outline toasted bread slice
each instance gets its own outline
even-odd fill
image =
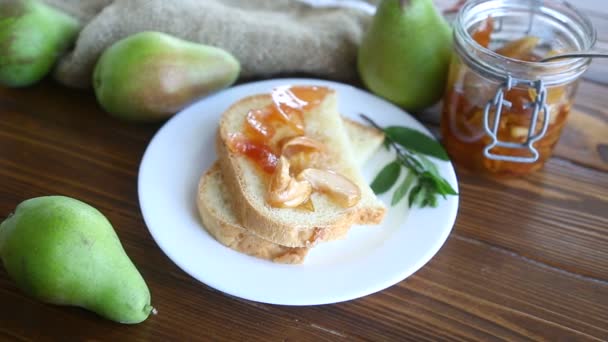
[[[264,239],[240,225],[230,205],[230,196],[223,182],[218,163],[215,163],[201,178],[198,186],[197,205],[204,227],[214,238],[224,245],[237,251],[252,256],[280,263],[297,264],[302,263],[309,250],[309,247],[285,247]],[[357,164],[362,165],[383,142],[383,134],[374,128],[360,124],[348,119],[343,119],[354,151],[358,151],[357,155]],[[332,235],[338,238],[346,234],[348,227],[335,231]]]
[[[378,149],[384,141],[384,133],[371,126],[367,125],[342,116],[343,125],[346,131],[351,151],[356,151],[353,155],[355,162],[360,169],[371,157]]]
[[[235,250],[252,256],[277,262],[293,264],[302,263],[309,249],[304,247],[296,248],[285,247],[271,242],[257,236],[240,225],[231,207],[229,194],[223,182],[220,171],[219,164],[215,163],[201,178],[198,187],[197,205],[204,227],[214,238],[224,245]]]
[[[315,208],[314,212],[293,208],[275,208],[266,203],[267,187],[267,177],[245,156],[231,152],[228,147],[231,135],[243,131],[245,115],[252,109],[263,108],[272,103],[271,95],[267,94],[248,97],[237,102],[222,115],[217,146],[220,165],[225,185],[233,196],[232,207],[241,225],[263,238],[272,242],[289,247],[309,247],[322,240],[332,239],[333,231],[356,224],[377,224],[381,222],[386,211],[384,204],[378,199],[360,173],[356,164],[347,134],[338,111],[336,93],[332,91],[313,109],[304,111],[305,135],[323,143],[325,147],[326,167],[346,177],[359,187],[361,194],[361,199],[354,207],[344,208],[333,201],[325,194],[315,192],[310,196]]]

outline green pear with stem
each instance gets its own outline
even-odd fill
[[[441,98],[444,90],[452,48],[452,32],[450,27],[434,5],[432,0],[383,0],[378,7],[369,29],[366,33],[359,48],[357,64],[360,76],[366,87],[376,94],[385,98],[408,110],[417,111],[433,104]]]
[[[48,74],[60,56],[73,42],[79,30],[79,22],[74,18],[41,2],[32,0],[0,0],[0,85],[11,87],[22,87],[34,84]]]
[[[150,304],[150,292],[144,280],[125,252],[112,226],[103,214],[88,204],[72,198],[60,196],[46,196],[25,200],[17,206],[13,214],[0,224],[0,257],[8,274],[24,292],[41,301],[53,304],[83,307],[115,322],[130,324],[142,322],[155,310]]]
[[[107,112],[121,118],[133,121],[153,121],[165,119],[197,99],[229,86],[236,81],[240,71],[240,64],[231,54],[224,50],[214,47],[187,41],[159,32],[141,32],[118,41],[104,51],[94,70],[93,84],[98,101]]]

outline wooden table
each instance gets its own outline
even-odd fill
[[[461,197],[459,214],[452,234],[440,252],[422,269],[404,281],[379,293],[345,303],[312,307],[290,307],[261,304],[229,297],[200,283],[180,270],[156,246],[146,228],[139,209],[137,193],[137,175],[139,163],[146,146],[161,124],[134,125],[111,118],[100,109],[91,93],[64,88],[49,80],[25,90],[0,89],[0,218],[5,218],[23,199],[50,194],[61,194],[78,198],[93,205],[106,214],[116,229],[126,250],[149,284],[154,302],[160,313],[140,325],[126,326],[109,322],[81,309],[46,305],[23,295],[0,266],[0,340],[78,339],[130,340],[243,340],[440,340],[447,339],[470,340],[608,340],[608,63],[597,60],[581,84],[575,106],[554,156],[542,171],[524,178],[505,180],[485,178],[458,169]],[[575,2],[590,15],[599,31],[598,48],[608,48],[608,11],[602,0]]]

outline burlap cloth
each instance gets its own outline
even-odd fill
[[[316,7],[294,0],[86,0],[45,0],[49,3],[77,17],[83,26],[74,48],[61,58],[55,71],[55,77],[64,84],[76,87],[90,87],[93,68],[101,53],[114,42],[135,33],[148,30],[160,31],[188,40],[220,47],[232,53],[242,64],[242,77],[262,77],[290,73],[304,73],[337,80],[347,80],[356,78],[356,50],[371,16],[358,9],[339,7]]]

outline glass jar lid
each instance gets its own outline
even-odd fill
[[[541,57],[551,53],[573,52],[592,49],[596,40],[596,32],[589,19],[565,1],[557,0],[473,0],[467,2],[460,11],[455,22],[455,46],[465,62],[472,68],[484,76],[503,82],[507,76],[520,80],[542,80],[546,86],[567,83],[579,77],[587,68],[590,62],[590,58],[576,58],[556,60],[551,62],[530,62],[509,58],[492,51],[497,46],[501,46],[508,42],[527,36],[537,37],[539,41],[534,53]],[[490,44],[488,48],[481,46],[470,35],[487,21],[488,16],[493,19],[494,27]]]

